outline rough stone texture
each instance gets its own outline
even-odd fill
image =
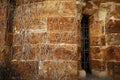
[[[90,61],[91,67],[92,70],[101,71],[105,71],[106,68],[105,63],[104,61],[96,60],[92,60]]]
[[[108,72],[111,77],[115,80],[119,80],[120,78],[120,71],[119,66],[120,68],[120,62],[108,62],[107,68],[108,66]]]
[[[39,74],[40,79],[46,79],[44,80],[50,79],[51,80],[61,79],[65,80],[63,79],[72,80],[77,80],[78,78],[78,72],[76,70],[78,65],[76,64],[79,62],[75,61],[66,61],[63,60],[59,61],[47,61],[41,62],[40,66],[39,67],[39,71],[40,69]]]
[[[120,21],[114,21],[110,20],[107,24],[108,24],[106,27],[106,33],[109,33],[107,34],[112,33],[120,33],[120,29],[119,24],[120,26]]]
[[[5,46],[5,40],[6,26],[6,18],[7,12],[6,14],[7,10],[6,12],[7,8],[7,5],[5,1],[1,2],[0,3],[0,67],[1,67],[3,59],[3,51],[5,48],[4,44]],[[1,76],[0,75],[0,77],[1,77]]]
[[[120,7],[120,0],[87,0],[86,5],[82,1],[84,0],[79,0],[82,2],[77,2],[77,7],[76,5],[76,1],[74,0],[16,0],[16,2],[17,6],[16,6],[13,18],[14,19],[13,23],[9,23],[10,25],[10,31],[14,30],[13,31],[13,35],[12,33],[7,33],[8,37],[5,36],[6,29],[6,25],[8,27],[7,23],[6,10],[6,3],[0,3],[0,64],[3,59],[3,52],[11,53],[13,55],[8,55],[6,54],[4,55],[6,64],[10,62],[8,61],[12,59],[13,62],[9,61],[14,65],[12,66],[13,70],[17,71],[12,78],[14,79],[19,78],[17,79],[23,78],[28,80],[29,78],[33,78],[43,80],[49,80],[47,79],[54,80],[60,79],[63,80],[77,80],[78,78],[78,71],[82,69],[81,66],[81,34],[80,36],[81,25],[78,26],[78,22],[77,20],[81,21],[82,16],[82,12],[84,14],[91,15],[90,18],[89,31],[90,29],[90,62],[91,70],[100,71],[107,71],[108,69],[108,74],[116,80],[120,79],[119,67],[120,67],[119,63],[120,59],[120,46],[119,48],[120,42],[120,27],[119,29],[120,21],[120,13],[119,15]],[[9,38],[8,41],[10,44],[6,44],[6,46],[4,46],[5,42],[5,38]],[[12,43],[11,47],[8,46]],[[7,0],[1,0],[3,2]],[[85,6],[84,9],[83,11],[83,6]],[[12,26],[14,27],[12,30]],[[78,6],[78,11],[77,9]]]
[[[102,59],[103,55],[102,51],[101,51],[100,47],[91,47],[90,50],[90,59]]]
[[[78,52],[78,48],[77,44],[78,42],[77,35],[78,37],[77,32],[78,23],[76,17],[77,16],[76,11],[76,7],[75,0],[68,0],[70,1],[62,0],[64,1],[56,0],[50,0],[28,1],[24,2],[23,0],[17,0],[17,6],[15,10],[14,20],[14,24],[13,45],[14,54],[13,57],[13,61],[16,61],[16,65],[18,65],[19,66],[14,68],[21,74],[17,78],[22,76],[23,78],[27,78],[29,77],[38,79],[37,78],[41,80],[49,80],[47,79],[54,80],[58,79],[62,80],[66,79],[67,80],[77,80],[78,78],[78,62],[79,56],[77,50]],[[24,73],[22,71],[28,68],[27,72],[29,72],[30,68],[31,67],[24,66],[22,67],[27,67],[20,70],[19,70],[15,68],[20,68],[19,63],[19,61],[26,61],[28,64],[30,60],[35,61],[37,60],[39,65],[34,65],[33,70],[35,66],[40,67],[37,69],[36,67],[35,71],[38,71],[39,74],[31,73],[30,71],[30,74],[23,75]]]
[[[115,60],[119,61],[120,59],[120,47],[114,46],[113,46],[106,48],[106,49],[104,53],[105,55],[105,60],[111,61],[109,60]]]
[[[13,73],[12,71],[13,74],[12,79],[15,79],[13,80],[18,79],[25,79],[30,80],[28,79],[33,79],[38,76],[36,76],[38,73],[38,62],[36,61],[12,61],[12,69]]]

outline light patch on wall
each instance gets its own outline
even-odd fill
[[[107,14],[107,10],[104,8],[100,8],[98,15],[99,17],[99,21],[105,21]]]

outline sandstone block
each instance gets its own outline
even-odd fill
[[[48,31],[52,31],[50,32],[55,31],[77,31],[77,20],[73,17],[64,17],[60,18],[56,17],[58,18],[54,17],[56,18],[50,17],[48,17],[48,22],[47,20],[48,23],[47,24],[48,26],[47,27]]]
[[[90,59],[102,59],[103,54],[100,48],[101,47],[91,47],[90,50]]]
[[[74,45],[71,44],[67,45],[49,45],[48,50],[49,50],[48,55],[50,55],[51,59],[55,59],[54,58],[61,60],[59,59],[66,60],[78,60],[77,46],[78,45]]]
[[[90,46],[100,46],[101,45],[101,41],[100,37],[92,37],[91,35],[90,40]]]
[[[67,17],[68,16],[73,17],[74,16],[75,18],[76,12],[76,5],[75,1],[65,1],[67,2],[63,1],[42,1],[44,2],[33,3],[24,5],[23,7],[23,5],[18,7],[17,9],[17,13],[20,13],[18,12],[22,13],[22,11],[27,13],[24,14],[27,14],[32,18],[48,17],[54,17],[52,16],[56,17],[54,16],[59,17],[63,16],[62,17],[66,16]],[[21,9],[24,8],[23,10]],[[29,7],[30,6],[32,7]]]
[[[5,42],[5,38],[6,28],[0,28],[0,44],[4,44]]]
[[[47,42],[47,33],[43,32],[39,33],[40,32],[29,32],[25,31],[24,33],[24,31],[20,33],[14,33],[13,38],[13,44],[16,45],[22,45],[27,43],[32,44],[45,43]]]
[[[34,50],[34,46],[28,45],[27,46],[14,46],[14,54],[13,54],[13,59],[15,59],[15,60],[34,60],[35,59],[35,55],[36,53],[34,52],[35,50]],[[34,51],[32,51],[33,49]]]
[[[105,60],[115,60],[119,61],[120,59],[120,47],[110,46],[112,47],[108,47],[105,51]]]
[[[51,44],[52,43],[67,43],[70,44],[68,43],[72,44],[76,44],[77,42],[77,33],[73,31],[71,32],[54,32],[48,33],[48,38]]]
[[[95,23],[91,23],[89,28],[90,34],[90,35],[94,36],[102,34],[101,30],[102,32],[102,29],[101,24],[97,22]]]
[[[114,23],[111,19],[107,24],[106,28],[106,32],[109,34],[110,33],[120,33],[120,29],[119,24],[120,26],[120,21],[114,21]]]
[[[91,69],[99,71],[104,71],[106,69],[105,64],[105,62],[103,61],[94,60],[90,60],[90,63]]]
[[[27,79],[28,80],[36,78],[38,74],[38,62],[36,61],[12,61],[13,77],[11,78],[16,79]]]
[[[77,61],[56,61],[52,60],[54,61],[46,61],[42,63],[41,62],[41,66],[39,66],[39,75],[40,79],[43,79],[48,80],[46,79],[55,80],[60,79],[65,80],[63,79],[72,80],[77,80],[78,78],[77,63]]]
[[[109,74],[114,80],[116,80],[120,79],[120,71],[119,66],[120,68],[120,62],[108,62],[107,66]]]

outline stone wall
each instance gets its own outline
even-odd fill
[[[7,4],[4,0],[3,2],[0,2],[0,66],[1,66],[3,58],[3,54],[5,47],[5,36],[6,30],[7,24],[6,26],[7,19],[6,21],[7,11]]]
[[[107,77],[107,74],[113,78],[115,80],[116,80],[120,79],[120,75],[119,71],[120,69],[118,69],[120,63],[119,62],[120,58],[119,51],[119,33],[120,27],[119,29],[120,20],[119,9],[120,7],[119,0],[111,0],[107,1],[101,0],[100,2],[94,1],[93,2],[92,7],[96,8],[96,10],[92,16],[90,18],[90,48],[91,46],[90,54],[91,66],[93,73],[96,71],[102,72],[103,71]]]
[[[24,79],[31,80],[29,79],[52,80],[77,80],[78,78],[79,71],[82,70],[81,65],[81,38],[80,34],[82,14],[90,15],[90,22],[89,26],[90,36],[90,61],[91,69],[92,73],[100,77],[103,76],[111,76],[115,80],[120,79],[120,68],[119,70],[120,64],[120,49],[119,45],[120,33],[119,35],[120,29],[119,27],[120,23],[120,17],[119,13],[120,1],[118,0],[93,0],[86,2],[82,2],[83,0],[78,1],[74,0],[16,0],[15,6],[9,5],[5,2],[1,0],[0,7],[0,65],[4,66],[4,62],[7,66],[5,72],[9,71],[10,72],[4,74],[9,76],[9,73],[13,80],[20,79]],[[9,9],[6,9],[8,5]],[[9,13],[10,11],[10,15],[8,15]]]
[[[42,0],[35,2],[22,2],[18,0],[17,0],[18,2],[17,6],[15,10],[14,20],[13,27],[14,25],[13,38],[13,45],[14,53],[12,63],[14,72],[14,79],[18,78],[19,79],[30,79],[34,78],[48,80],[60,80],[77,80],[78,78],[78,57],[79,59],[78,52],[78,41],[77,34],[78,24],[76,16],[77,16],[77,11],[76,4],[75,0],[58,0],[40,1]]]

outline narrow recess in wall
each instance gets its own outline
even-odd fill
[[[89,54],[89,16],[87,15],[83,15],[81,23],[81,60],[82,64],[81,62],[82,70],[83,68],[86,72],[87,73],[91,73],[90,67]]]

